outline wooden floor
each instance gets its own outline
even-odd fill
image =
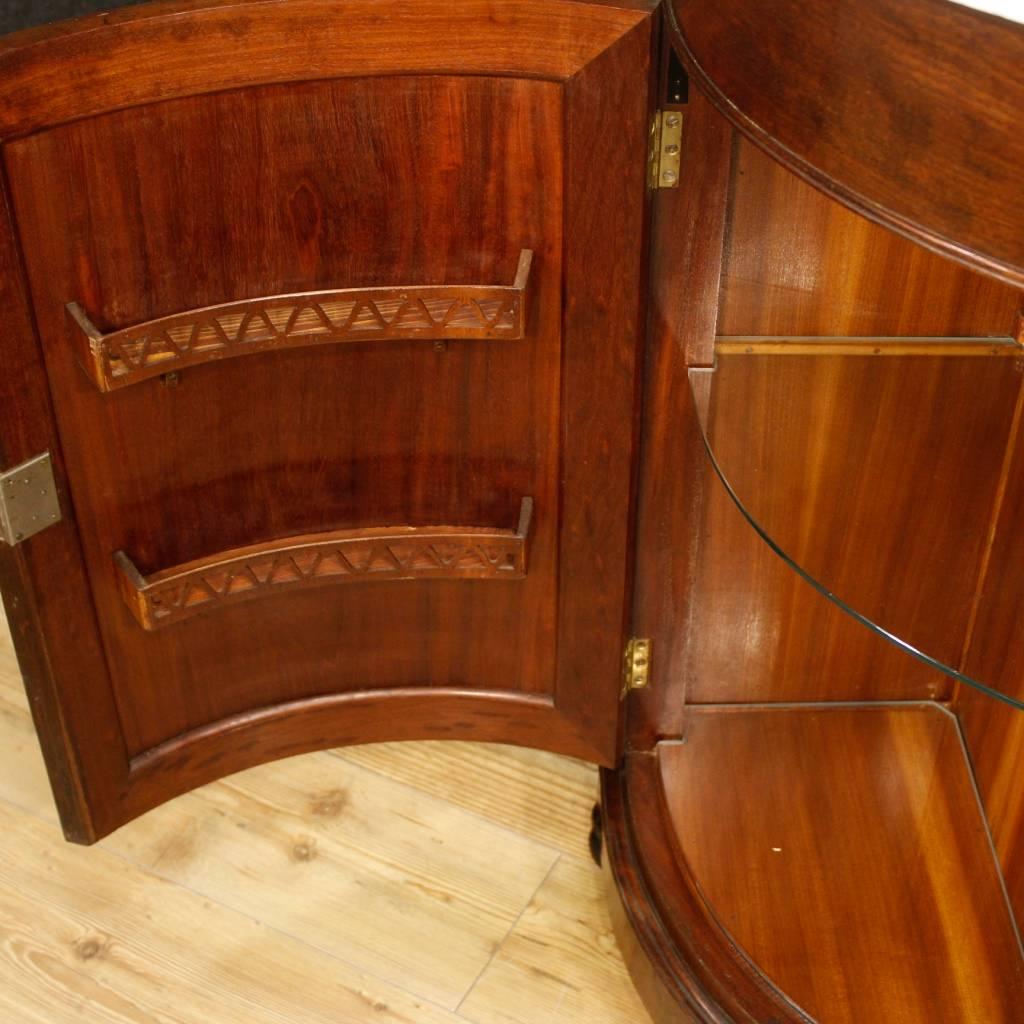
[[[0,1020],[5,1024],[362,1024],[564,1024],[645,1024],[649,1021],[625,972],[604,906],[600,874],[587,855],[589,816],[597,791],[596,770],[576,762],[529,751],[457,743],[382,745],[307,756],[252,770],[177,800],[89,849],[65,845],[60,835],[5,625],[0,621]]]

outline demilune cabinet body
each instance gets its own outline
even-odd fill
[[[1017,1021],[1024,1006],[1024,966],[1013,911],[1024,909],[1022,573],[1024,192],[1021,188],[1024,28],[939,0],[576,2],[572,0],[199,0],[138,5],[6,37],[0,44],[2,370],[0,377],[0,583],[66,836],[86,844],[182,792],[265,760],[346,744],[417,738],[490,740],[539,747],[602,764],[607,883],[627,961],[654,1019],[660,1022]]]

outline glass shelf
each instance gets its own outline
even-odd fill
[[[986,579],[996,578],[1001,567],[987,565],[1011,466],[1006,455],[1020,421],[1021,369],[1018,346],[1010,339],[951,339],[946,349],[938,338],[894,341],[890,354],[877,354],[884,339],[727,340],[718,346],[715,368],[690,369],[689,376],[704,447],[714,474],[746,521],[775,554],[821,595],[860,624],[927,667],[1022,711],[1024,700],[997,680],[972,676],[969,640]]]

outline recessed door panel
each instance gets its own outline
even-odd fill
[[[451,73],[363,76],[266,85],[174,98],[70,121],[5,145],[13,210],[95,615],[124,765],[119,808],[103,812],[114,824],[184,788],[266,758],[341,743],[425,735],[523,742],[609,762],[615,759],[619,677],[629,585],[628,544],[641,300],[648,21],[637,11],[623,19],[621,39],[567,78]]]
[[[130,756],[234,714],[329,693],[424,686],[553,693],[561,339],[562,95],[554,83],[463,77],[399,77],[259,89],[177,101],[72,124],[10,148],[21,222],[28,237],[53,236],[29,266],[92,583]],[[356,571],[372,551],[354,553],[348,585],[308,589],[254,585],[268,572],[280,583],[304,569],[303,561],[241,566],[231,580],[204,576],[196,587],[222,593],[191,616],[156,633],[141,628],[125,603],[114,553],[124,552],[144,576],[238,549],[338,530],[515,527],[525,496],[535,502],[527,571],[515,579]],[[189,366],[171,343],[154,366],[167,372],[106,393],[88,374],[77,340],[83,326],[65,309],[72,300],[107,332],[231,300],[239,306],[211,324],[208,352],[228,356],[223,336],[242,335],[235,355]],[[405,294],[414,294],[405,322],[446,316],[413,290],[513,281],[522,249],[533,251],[523,336],[407,337],[383,327]],[[350,320],[357,328],[335,342],[277,350],[244,339],[266,335],[272,296],[396,286],[390,309],[338,309],[298,297],[287,317],[314,319],[329,338]],[[439,570],[470,540],[434,543]],[[377,553],[381,569],[402,552],[392,542]],[[177,336],[185,347],[201,316]],[[317,315],[332,311],[331,332]],[[230,601],[244,590],[260,599]]]

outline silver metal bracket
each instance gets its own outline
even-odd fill
[[[46,452],[0,475],[0,540],[12,547],[57,523],[62,519],[50,453]]]

